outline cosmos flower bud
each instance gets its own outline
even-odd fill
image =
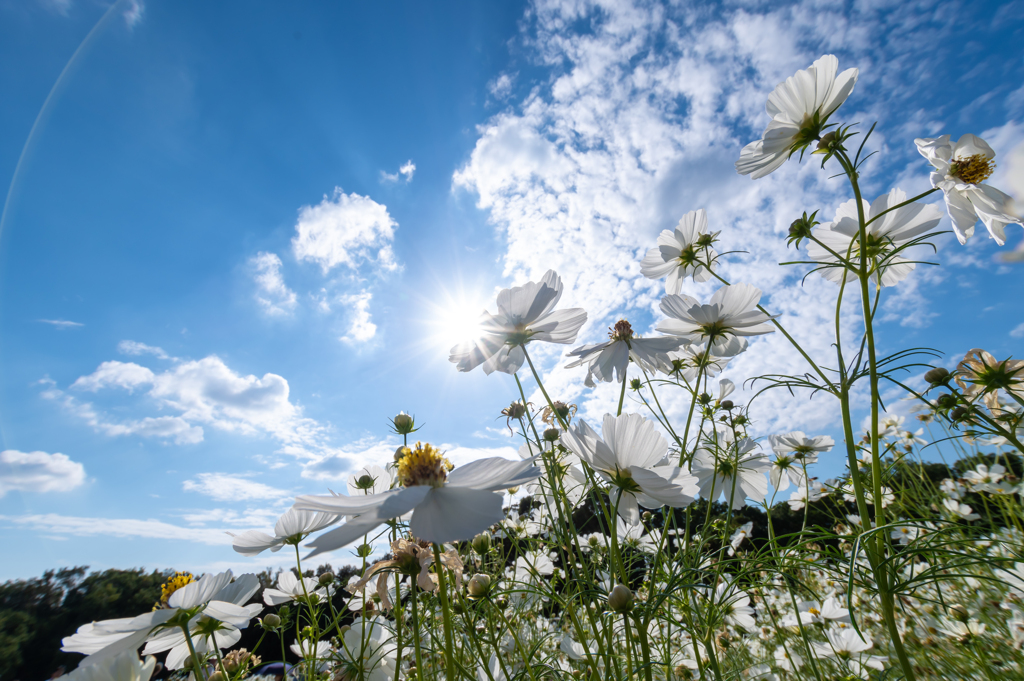
[[[369,557],[372,552],[372,546],[368,544],[361,544],[357,549],[357,555],[362,558]]]
[[[734,403],[730,400],[726,399],[720,403],[721,408],[725,410],[730,411],[735,407]]]
[[[218,670],[214,672],[208,676],[208,681],[227,681],[227,677],[223,672]]]
[[[640,391],[643,387],[643,383],[639,378],[631,379],[629,386],[631,390],[636,391]]]
[[[705,392],[699,395],[698,400],[702,405],[710,404],[713,398],[710,394]]]
[[[557,428],[552,427],[545,430],[543,434],[543,439],[549,442],[553,442],[557,441],[560,437],[561,431]]]
[[[817,211],[808,216],[805,210],[802,216],[791,223],[789,230],[787,245],[794,245],[798,249],[801,241],[810,238],[813,228],[820,223],[815,219]]]
[[[747,422],[747,418],[741,414],[734,417],[733,422],[736,425],[742,425]]]
[[[471,598],[477,599],[485,597],[489,592],[491,585],[491,579],[489,575],[483,574],[475,574],[470,580],[468,584],[468,592]]]
[[[479,555],[483,556],[491,549],[491,537],[489,533],[485,532],[478,535],[472,540],[471,544],[474,551]]]
[[[961,406],[957,406],[950,414],[950,418],[954,421],[960,421],[967,415],[968,411],[967,407]]]
[[[414,417],[401,411],[399,414],[392,419],[393,428],[397,434],[405,435],[411,433],[415,430],[415,426]]]
[[[969,619],[970,615],[966,607],[961,604],[954,604],[949,607],[949,615],[958,621],[965,622]]]
[[[374,485],[375,481],[373,477],[367,474],[364,474],[355,481],[355,487],[359,489],[364,490],[372,489]]]
[[[321,574],[318,581],[321,586],[326,586],[330,584],[334,581],[334,574],[330,572],[326,572]]]
[[[276,628],[280,626],[282,622],[281,617],[276,614],[270,613],[262,618],[262,623],[264,628]]]
[[[649,522],[653,516],[653,514],[649,511],[644,511],[641,517],[642,517],[643,521],[645,522]]]
[[[608,598],[608,606],[610,610],[621,613],[626,612],[631,609],[633,601],[633,595],[629,588],[621,584],[617,584],[610,592]]]
[[[933,368],[924,374],[925,381],[932,385],[940,384],[945,382],[950,373],[947,369],[940,367]]]
[[[957,400],[955,396],[951,394],[943,394],[937,398],[936,402],[939,407],[944,408],[951,408],[955,406],[957,402]]]

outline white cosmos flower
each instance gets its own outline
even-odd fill
[[[217,646],[222,648],[234,645],[240,638],[239,628],[244,628],[263,607],[258,604],[242,606],[260,588],[256,575],[246,574],[233,581],[231,570],[217,575],[206,575],[173,591],[167,599],[165,606],[137,617],[99,621],[81,626],[74,635],[64,638],[62,651],[88,654],[79,666],[105,663],[125,651],[135,650],[147,641],[145,654],[169,651],[165,664],[172,669],[179,669],[189,653],[181,626],[186,626],[193,632],[197,652],[208,652],[213,649],[207,635],[214,632]]]
[[[640,521],[639,505],[654,509],[663,505],[679,508],[692,504],[697,493],[696,479],[685,470],[677,466],[662,464],[668,452],[668,445],[653,423],[638,414],[624,414],[617,417],[607,413],[603,420],[601,437],[584,421],[580,419],[571,430],[562,432],[561,442],[590,466],[617,490],[618,515],[632,526]]]
[[[409,448],[399,462],[397,474],[401,487],[373,495],[299,496],[294,507],[299,509],[338,513],[350,516],[346,524],[319,537],[308,545],[316,550],[310,556],[340,548],[360,538],[386,521],[413,511],[409,523],[411,535],[419,539],[438,544],[469,539],[503,518],[502,501],[503,495],[497,492],[537,479],[540,470],[534,466],[534,460],[512,461],[497,457],[473,461],[450,472],[452,466],[437,449],[428,444],[418,443],[414,448]]]
[[[481,338],[454,346],[448,359],[456,364],[459,371],[467,372],[481,365],[486,375],[496,371],[513,374],[521,367],[525,360],[524,345],[533,340],[564,344],[572,343],[587,317],[586,311],[579,308],[553,310],[562,294],[563,288],[561,280],[554,271],[550,270],[539,281],[500,291],[497,298],[498,313],[494,315],[484,311],[481,323]]]
[[[232,544],[235,551],[247,556],[255,556],[267,549],[277,553],[284,545],[297,545],[309,534],[323,529],[340,520],[342,516],[332,513],[325,513],[297,510],[293,508],[288,510],[279,518],[272,536],[256,530],[250,530],[237,534],[228,532],[233,538]]]
[[[774,453],[781,454],[795,453],[796,460],[811,464],[817,461],[817,455],[831,450],[835,444],[833,438],[828,435],[809,437],[801,431],[792,432],[770,436],[769,441]]]
[[[798,485],[797,489],[793,492],[787,502],[790,506],[791,510],[795,512],[803,509],[806,503],[814,503],[829,495],[829,490],[819,481],[812,479],[805,485]]]
[[[1010,224],[1021,224],[1020,218],[1014,214],[1012,197],[982,182],[990,177],[995,167],[992,160],[996,154],[985,141],[973,134],[965,134],[957,142],[951,142],[950,135],[943,135],[937,138],[920,138],[915,140],[918,150],[935,169],[930,175],[931,185],[942,190],[955,233],[962,245],[973,235],[977,221],[981,220],[994,240],[1001,246],[1005,243],[1005,227]]]
[[[847,268],[837,260],[836,255],[843,257],[859,269],[863,255],[868,257],[868,272],[876,283],[880,281],[882,286],[892,286],[905,278],[915,267],[915,263],[893,252],[909,245],[936,228],[943,216],[933,205],[913,204],[890,210],[908,199],[904,191],[893,188],[889,193],[879,197],[872,203],[862,200],[865,221],[882,215],[866,226],[866,248],[859,243],[859,218],[855,199],[844,202],[837,210],[834,221],[814,229],[813,235],[817,241],[811,240],[808,244],[808,257],[825,265],[817,271],[827,280],[837,283],[857,279],[857,273]]]
[[[733,509],[743,508],[747,497],[757,502],[764,501],[768,487],[767,473],[771,465],[767,458],[761,453],[751,453],[757,445],[754,441],[748,438],[743,438],[735,443],[723,443],[723,447],[717,455],[705,448],[698,449],[691,464],[691,471],[697,478],[701,497],[715,502],[723,493],[727,501],[731,500]]]
[[[703,208],[687,213],[681,218],[674,231],[664,230],[657,239],[658,247],[649,250],[641,263],[641,272],[646,278],[657,279],[667,276],[666,285],[666,292],[670,294],[678,294],[686,277],[691,275],[696,282],[707,282],[712,276],[708,266],[713,264],[717,255],[711,245],[716,234],[707,234],[707,217]]]
[[[768,175],[782,165],[794,151],[801,149],[819,137],[828,119],[853,91],[859,72],[854,68],[837,75],[838,59],[832,55],[825,55],[814,62],[808,69],[800,71],[777,86],[768,98],[766,110],[771,119],[761,139],[744,146],[736,166],[740,175],[749,175],[754,179]]]
[[[666,337],[642,338],[634,336],[631,326],[627,320],[620,320],[609,331],[610,340],[602,343],[581,346],[568,353],[568,357],[576,357],[576,361],[567,364],[565,368],[573,368],[586,364],[588,369],[585,386],[594,387],[594,378],[604,382],[621,382],[625,380],[628,362],[631,359],[645,371],[651,373],[658,371],[670,373],[673,365],[669,353],[677,350],[687,341],[677,337]]]
[[[103,662],[86,666],[80,666],[68,674],[59,677],[60,681],[149,681],[154,671],[157,661],[155,657],[149,655],[143,663],[135,651],[125,651],[107,659]]]
[[[264,602],[268,605],[273,606],[296,600],[305,602],[308,595],[311,604],[324,601],[328,596],[327,587],[320,587],[319,580],[315,578],[304,578],[300,581],[291,570],[285,570],[278,576],[277,588],[265,588],[263,595]]]
[[[760,289],[748,284],[742,283],[720,287],[713,295],[709,304],[701,304],[691,296],[676,294],[667,295],[661,300],[660,308],[669,317],[656,328],[660,332],[681,337],[693,343],[708,343],[711,354],[719,356],[735,356],[746,348],[745,336],[765,334],[775,331],[769,323],[772,317],[756,308],[762,294]]]

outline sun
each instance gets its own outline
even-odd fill
[[[465,292],[452,293],[446,292],[438,303],[433,305],[430,324],[433,329],[432,335],[437,343],[447,350],[458,344],[478,338],[482,332],[481,324],[489,301],[482,295],[477,295]]]

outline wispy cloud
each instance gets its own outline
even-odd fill
[[[395,183],[402,179],[407,183],[411,182],[416,169],[416,166],[411,159],[399,168],[396,173],[388,173],[384,171],[380,172],[381,181],[387,183]]]
[[[70,328],[83,327],[85,323],[81,323],[67,320],[57,319],[38,319],[37,322],[51,325],[61,330],[65,330]]]
[[[6,450],[0,453],[0,499],[9,491],[18,491],[38,493],[55,492],[68,492],[82,485],[85,480],[85,470],[83,465],[60,453],[47,453],[42,451],[22,452],[15,450]]]
[[[161,359],[174,359],[167,354],[162,348],[135,341],[127,340],[123,340],[118,345],[118,353],[134,356],[139,356],[149,354]]]
[[[254,270],[254,278],[257,288],[255,298],[265,313],[272,316],[281,316],[291,314],[295,309],[297,302],[297,295],[286,285],[281,271],[283,264],[279,256],[273,253],[261,252],[249,260]]]
[[[275,488],[239,475],[223,473],[200,473],[195,478],[184,481],[183,486],[184,491],[197,492],[219,501],[243,501],[280,499],[288,495],[287,491]]]
[[[368,290],[360,293],[346,296],[342,299],[351,309],[350,322],[348,332],[340,339],[349,343],[363,343],[370,340],[376,335],[377,327],[371,320],[370,305],[373,296]]]
[[[10,527],[58,536],[52,538],[109,536],[130,539],[135,538],[180,541],[220,546],[231,544],[232,539],[224,530],[203,528],[184,527],[153,519],[104,518],[92,517],[67,516],[55,514],[30,514],[18,516],[0,515],[0,521]]]

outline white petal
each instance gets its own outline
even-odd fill
[[[456,468],[448,475],[448,485],[480,490],[497,491],[520,485],[538,478],[541,470],[534,465],[535,457],[520,461],[513,461],[498,457],[477,460]]]
[[[410,533],[419,539],[439,544],[470,539],[504,517],[502,506],[502,495],[488,491],[448,485],[444,487],[432,489],[422,504],[415,509],[410,524]]]

